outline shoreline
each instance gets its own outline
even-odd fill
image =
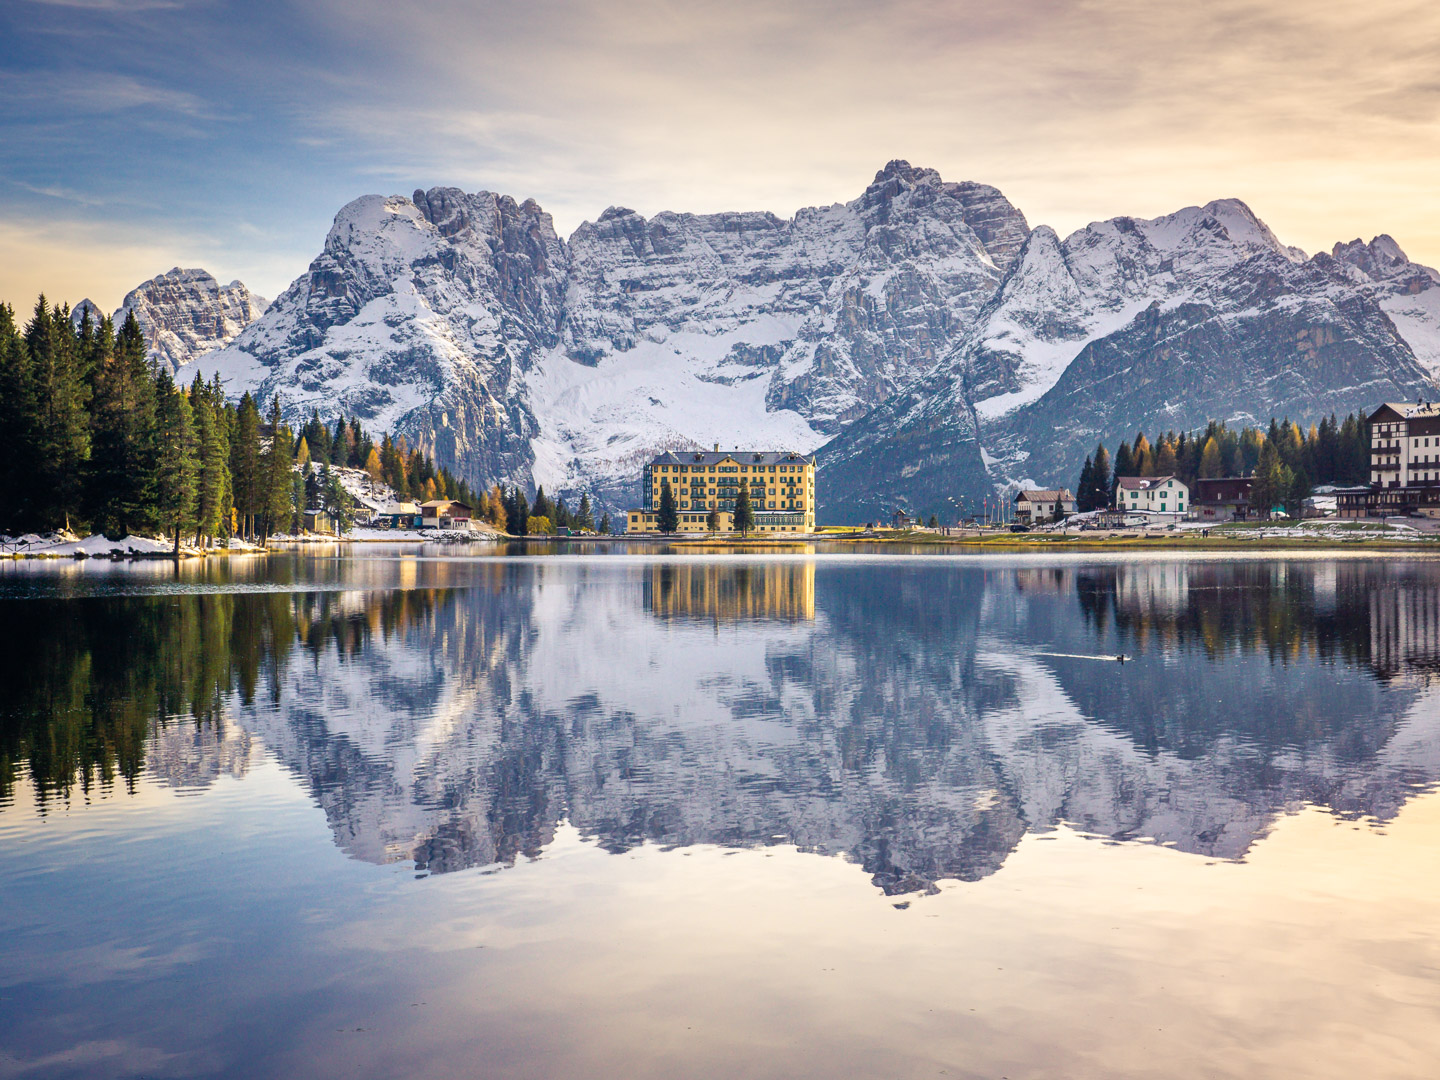
[[[790,550],[821,544],[856,548],[855,554],[865,554],[864,548],[918,548],[978,555],[989,553],[997,555],[1165,551],[1179,553],[1257,553],[1334,552],[1419,555],[1440,553],[1440,532],[1402,535],[1361,532],[1347,536],[1322,533],[1270,536],[1231,532],[1205,537],[1194,530],[1165,534],[1127,533],[1093,536],[1083,534],[1041,533],[946,536],[928,532],[840,533],[797,536],[714,537],[691,534],[622,534],[575,536],[514,536],[490,533],[465,536],[449,533],[432,537],[409,533],[398,536],[283,537],[259,546],[207,549],[161,550],[131,547],[98,551],[53,549],[0,551],[0,558],[11,560],[42,560],[175,561],[234,556],[261,556],[276,551],[337,544],[437,544],[454,547],[500,544],[569,546],[574,545],[659,545],[692,550],[747,548]]]

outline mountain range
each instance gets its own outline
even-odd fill
[[[232,393],[279,394],[288,416],[356,414],[373,430],[400,432],[472,482],[517,482],[571,495],[586,489],[614,510],[633,503],[640,464],[660,449],[757,446],[819,452],[821,521],[873,520],[897,506],[942,514],[1007,484],[1073,485],[1079,461],[1101,440],[1111,447],[1137,430],[1193,429],[1212,419],[1250,423],[1284,415],[1299,420],[1440,393],[1440,274],[1411,262],[1391,237],[1345,243],[1313,256],[1282,243],[1243,202],[1227,198],[1151,220],[1124,217],[1091,224],[1062,239],[1046,225],[1034,227],[998,190],[892,160],[856,199],[780,217],[765,212],[644,215],[613,206],[563,240],[537,202],[439,187],[405,196],[365,195],[342,208],[311,266],[266,308],[238,283],[221,287],[204,271],[170,271],[127,296],[167,364],[221,375]]]

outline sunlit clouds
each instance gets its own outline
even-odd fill
[[[1285,241],[1311,251],[1389,231],[1416,260],[1440,264],[1440,220],[1432,195],[1439,152],[1440,8],[1418,3],[1216,2],[1174,6],[1140,2],[880,3],[843,0],[600,3],[594,0],[489,3],[328,0],[307,6],[77,2],[8,4],[0,16],[0,229],[8,256],[0,286],[7,298],[80,287],[15,232],[63,221],[108,250],[146,227],[193,239],[188,249],[227,261],[208,268],[272,296],[313,257],[335,210],[352,196],[446,183],[537,198],[565,233],[613,203],[642,210],[794,209],[853,198],[889,157],[999,186],[1034,222],[1068,230],[1114,214],[1154,215],[1226,195],[1245,199]],[[118,276],[131,285],[183,259],[180,252]]]

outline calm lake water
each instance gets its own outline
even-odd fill
[[[1440,1058],[1440,562],[1415,559],[1097,559],[657,552],[495,557],[362,546],[208,565],[33,563],[0,566],[0,1077],[1036,1077],[1436,1077]]]

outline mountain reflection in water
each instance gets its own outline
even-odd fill
[[[1143,839],[1210,856],[1240,858],[1279,815],[1308,803],[1384,822],[1418,789],[1440,779],[1440,725],[1430,678],[1440,660],[1440,567],[1427,562],[1149,562],[1031,567],[933,561],[794,560],[478,561],[326,569],[329,590],[7,600],[0,632],[0,808],[28,781],[42,811],[57,800],[122,793],[145,781],[201,787],[220,775],[243,776],[259,752],[274,755],[310,792],[344,851],[375,864],[410,860],[430,874],[505,863],[543,851],[566,820],[611,852],[643,844],[793,845],[858,861],[887,894],[929,890],[939,878],[980,879],[998,869],[1025,833],[1062,823],[1117,839]]]

